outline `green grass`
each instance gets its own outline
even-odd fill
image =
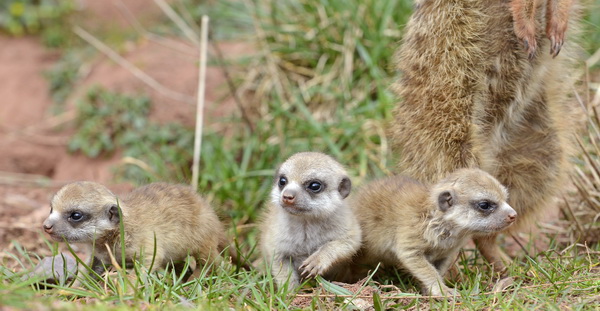
[[[256,223],[271,187],[273,175],[278,164],[295,152],[311,150],[328,153],[347,166],[356,186],[369,179],[389,174],[395,163],[389,151],[385,130],[395,99],[388,87],[395,76],[389,63],[410,12],[411,0],[365,0],[277,1],[271,0],[203,2],[184,0],[174,3],[182,16],[190,21],[210,11],[214,36],[220,38],[251,38],[257,43],[258,52],[242,61],[243,71],[234,76],[244,98],[249,127],[241,117],[233,116],[222,122],[230,128],[224,131],[206,130],[203,137],[199,191],[210,200],[230,227],[229,236],[235,239],[242,253],[251,260],[258,259]],[[516,260],[509,273],[516,281],[507,291],[490,293],[494,283],[488,268],[473,250],[463,252],[459,261],[459,273],[454,282],[462,297],[454,301],[438,300],[416,295],[419,286],[395,272],[366,282],[366,288],[377,287],[377,294],[350,294],[347,289],[319,280],[301,292],[312,294],[302,306],[307,309],[353,308],[363,300],[379,311],[387,308],[410,309],[566,309],[600,309],[600,289],[599,244],[588,249],[575,245],[562,252],[565,247],[552,244],[549,250]],[[53,309],[217,309],[295,309],[293,291],[276,289],[270,276],[257,270],[241,271],[226,263],[209,270],[198,280],[187,282],[168,271],[147,274],[139,264],[128,275],[123,271],[112,272],[105,284],[86,281],[82,289],[63,287],[41,290],[29,281],[21,281],[22,271],[33,266],[38,258],[17,246],[17,251],[8,258],[19,266],[0,265],[0,305],[26,309],[48,308]],[[96,91],[87,101],[107,103],[111,107],[101,118],[97,114],[101,107],[80,114],[80,136],[75,135],[71,148],[96,156],[121,148],[127,157],[137,160],[118,168],[120,175],[139,184],[154,181],[189,182],[192,129],[155,125],[148,123],[146,102],[140,98]],[[65,68],[49,78],[56,79],[57,89],[68,88],[75,75],[75,67],[65,63]],[[590,54],[600,47],[596,36],[586,36],[584,45]],[[597,29],[597,11],[587,14],[587,28]],[[87,144],[88,138],[111,134],[96,146]],[[155,29],[166,32],[175,28],[159,24]]]
[[[136,308],[162,309],[167,308],[184,309],[193,308],[213,310],[221,310],[225,308],[262,310],[306,308],[348,308],[365,303],[372,305],[379,304],[381,308],[408,309],[422,308],[495,309],[535,309],[546,310],[570,308],[574,310],[592,310],[600,307],[600,266],[597,257],[600,247],[586,248],[579,246],[562,252],[553,247],[532,257],[518,258],[510,268],[509,274],[514,280],[513,285],[502,291],[495,292],[491,290],[494,283],[486,266],[473,250],[465,250],[457,263],[461,268],[454,285],[461,297],[454,300],[428,298],[417,294],[418,289],[411,280],[399,282],[393,273],[384,277],[377,277],[366,282],[363,289],[376,288],[375,294],[366,291],[353,293],[346,288],[318,279],[310,290],[305,289],[301,294],[309,298],[302,303],[295,301],[295,291],[284,289],[277,290],[268,274],[264,275],[257,270],[237,270],[235,266],[225,263],[211,268],[203,267],[200,278],[188,281],[177,275],[170,269],[148,274],[146,269],[138,263],[127,272],[117,269],[107,274],[103,281],[84,280],[80,287],[64,287],[50,285],[50,289],[41,289],[31,280],[22,282],[21,275],[0,266],[0,305],[28,309],[47,304],[53,309],[100,309],[114,310]],[[22,250],[17,256],[25,268],[36,260]],[[393,282],[389,287],[384,285]]]

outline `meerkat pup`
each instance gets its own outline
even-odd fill
[[[356,261],[361,265],[369,265],[379,262],[406,270],[421,283],[423,294],[430,294],[436,296],[451,295],[455,292],[446,286],[442,277],[456,257],[457,253],[467,240],[475,235],[493,233],[504,229],[516,221],[517,213],[507,202],[507,190],[491,175],[479,169],[461,169],[451,174],[432,186],[427,186],[413,179],[403,176],[394,176],[374,181],[365,185],[354,195],[350,198],[352,208],[361,225],[363,244]]]
[[[277,285],[281,287],[289,279],[289,286],[297,286],[302,279],[333,272],[332,265],[350,259],[358,250],[361,240],[361,233],[359,224],[345,200],[351,190],[351,181],[343,166],[328,155],[314,152],[301,152],[292,156],[281,165],[276,174],[273,188],[271,192],[271,201],[267,204],[265,216],[261,225],[261,250],[265,259],[270,265],[271,271]]]
[[[92,245],[92,256],[90,266],[96,273],[103,274],[105,266],[111,263],[109,249],[119,264],[124,257],[130,265],[135,257],[139,259],[149,268],[153,261],[152,270],[163,268],[171,261],[179,271],[183,266],[183,262],[189,254],[196,259],[197,272],[206,262],[219,260],[219,246],[225,239],[222,225],[211,206],[200,197],[191,187],[164,183],[153,183],[136,189],[119,200],[112,192],[102,185],[94,182],[76,182],[67,185],[60,189],[51,200],[51,213],[42,226],[53,240]],[[124,230],[125,254],[122,254],[120,230],[120,220],[121,214]]]

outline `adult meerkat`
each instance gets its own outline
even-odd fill
[[[572,67],[576,46],[565,44],[556,58],[537,49],[531,59],[521,46],[521,41],[515,34],[509,2],[502,0],[419,0],[407,25],[403,42],[396,56],[396,66],[403,74],[394,87],[401,100],[397,103],[393,113],[395,119],[391,127],[391,140],[396,153],[400,155],[399,171],[424,182],[433,182],[460,168],[477,167],[489,172],[508,188],[510,195],[509,203],[519,213],[519,220],[509,230],[513,232],[540,216],[545,207],[551,206],[566,176],[573,132],[572,109],[566,101],[574,80]],[[475,239],[477,247],[498,273],[504,270],[503,255],[496,242],[497,233]],[[551,43],[538,34],[539,47],[546,47]],[[536,14],[536,22],[543,21],[543,14]],[[568,21],[573,24],[578,18],[572,18]]]
[[[438,296],[454,293],[444,283],[443,276],[456,257],[458,252],[468,239],[475,235],[495,233],[508,227],[516,220],[517,213],[507,202],[508,191],[491,175],[478,169],[461,169],[451,174],[432,186],[428,186],[406,176],[394,176],[374,181],[363,186],[350,198],[352,208],[361,225],[363,240],[357,263],[369,265],[379,262],[404,269],[414,276],[421,284],[423,293]]]
[[[360,246],[361,232],[357,221],[345,200],[351,190],[351,182],[343,166],[328,155],[314,152],[302,152],[293,155],[282,164],[277,171],[271,195],[271,200],[266,207],[266,214],[261,225],[261,250],[266,261],[270,263],[271,271],[277,285],[282,286],[289,279],[289,286],[297,286],[303,278],[332,273],[334,264],[347,260],[353,256]]]
[[[85,244],[93,246],[93,255],[90,265],[96,273],[102,274],[105,266],[111,263],[108,247],[119,264],[124,256],[129,265],[136,256],[149,268],[153,261],[152,271],[164,267],[172,261],[178,270],[184,267],[182,263],[189,254],[195,258],[198,272],[203,263],[220,260],[219,249],[225,239],[223,226],[213,210],[190,186],[155,183],[140,187],[117,201],[117,197],[103,185],[92,182],[76,182],[67,185],[60,189],[51,200],[51,213],[42,225],[44,229],[54,240]],[[120,214],[124,227],[125,254],[121,253]]]
[[[545,6],[546,14],[546,35],[550,42],[550,53],[554,56],[558,55],[563,45],[569,17],[575,0],[512,0],[510,3],[510,8],[513,18],[513,25],[516,37],[523,41],[526,49],[530,57],[534,56],[537,47],[536,30],[536,24],[540,10]]]

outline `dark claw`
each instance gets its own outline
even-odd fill
[[[536,48],[535,39],[531,45],[528,39],[523,39],[523,42],[525,49],[528,53],[528,59],[531,60],[533,59],[535,55]]]
[[[554,59],[560,52],[563,44],[563,42],[558,42],[554,44],[553,43],[551,50],[551,54]]]

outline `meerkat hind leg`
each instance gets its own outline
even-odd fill
[[[451,265],[455,262],[457,257],[460,250],[461,249],[457,248],[441,260],[437,261],[434,265],[437,269],[441,277],[442,276],[443,277],[446,273]]]
[[[294,288],[300,285],[300,279],[294,267],[293,259],[289,257],[284,257],[278,260],[277,259],[272,262],[271,275],[278,287],[283,286],[289,278],[288,288]]]
[[[200,278],[205,267],[210,270],[214,270],[216,266],[220,265],[222,259],[219,253],[216,249],[211,249],[208,254],[204,254],[204,252],[199,252],[193,255],[195,262],[195,268],[193,272],[187,279],[188,281],[193,279]]]

